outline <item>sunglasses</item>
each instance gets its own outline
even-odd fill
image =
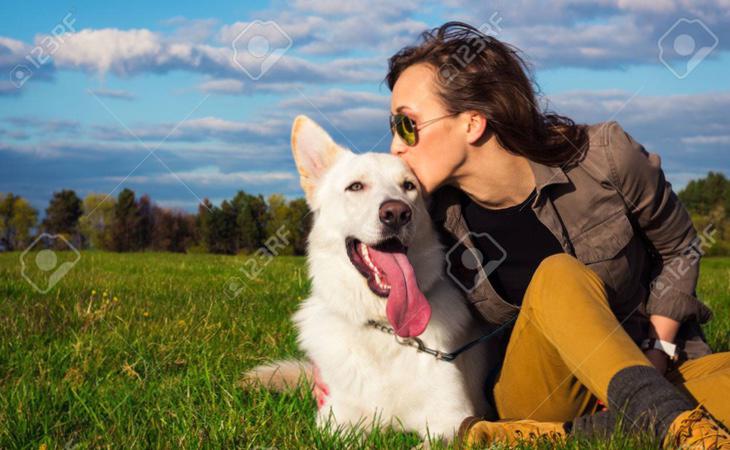
[[[393,135],[397,134],[407,146],[415,146],[418,141],[418,131],[433,123],[445,118],[454,116],[460,113],[455,113],[442,116],[423,122],[418,127],[413,119],[401,113],[397,114],[391,114],[389,119],[391,132]]]

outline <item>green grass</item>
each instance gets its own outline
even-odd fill
[[[379,429],[368,435],[354,432],[322,433],[314,427],[315,403],[303,387],[283,394],[241,389],[236,385],[243,371],[263,361],[288,356],[300,356],[290,318],[300,300],[306,296],[309,285],[303,258],[277,257],[264,267],[262,273],[236,296],[227,294],[230,277],[241,276],[239,269],[251,266],[244,257],[162,254],[118,254],[85,252],[76,266],[46,295],[35,292],[20,274],[19,253],[0,254],[0,448],[73,448],[275,448],[409,448],[420,443],[417,435]],[[715,309],[716,318],[705,330],[714,349],[728,351],[730,340],[730,259],[709,259],[703,262],[699,294]],[[590,443],[591,448],[635,448],[642,445],[619,436],[610,442]],[[572,442],[565,448],[585,448],[589,443]]]

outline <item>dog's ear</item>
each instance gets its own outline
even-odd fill
[[[306,196],[307,202],[312,206],[314,191],[321,177],[326,171],[344,151],[331,138],[328,133],[307,116],[300,115],[295,118],[292,129],[291,145],[293,154],[300,177],[300,182]]]

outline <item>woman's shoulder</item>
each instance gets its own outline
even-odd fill
[[[611,121],[601,122],[589,125],[585,125],[588,136],[589,147],[597,147],[618,146],[622,147],[635,142],[629,133],[616,121]]]
[[[585,126],[588,136],[588,144],[583,156],[578,164],[581,168],[591,174],[594,178],[603,180],[607,179],[616,184],[621,184],[626,175],[648,166],[659,168],[660,164],[660,159],[658,155],[649,152],[637,141],[616,121],[608,121]]]

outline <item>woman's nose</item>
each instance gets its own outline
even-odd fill
[[[395,156],[401,156],[407,149],[407,148],[403,143],[398,137],[399,136],[393,136],[392,141],[391,139],[390,153]]]

